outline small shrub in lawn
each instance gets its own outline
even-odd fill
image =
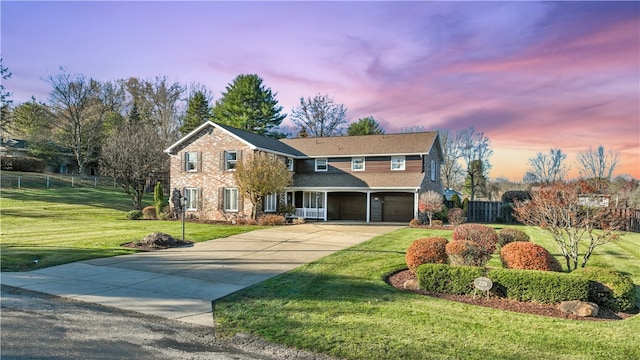
[[[408,268],[411,272],[415,273],[419,265],[426,263],[432,263],[447,264],[447,256],[445,252],[445,248],[447,241],[445,238],[439,237],[429,237],[427,238],[423,238],[413,241],[407,250],[405,257]]]
[[[522,231],[518,229],[510,228],[502,228],[498,233],[498,245],[501,247],[509,243],[519,241],[525,242],[530,241],[529,235]]]
[[[458,226],[462,224],[466,221],[465,213],[463,209],[459,208],[453,208],[448,210],[448,222],[452,225],[457,227]]]
[[[421,223],[422,222],[418,219],[412,219],[409,223],[409,225],[411,228],[415,228],[420,227]]]
[[[518,242],[509,243],[502,247],[500,254],[501,260],[504,267],[510,269],[540,270],[543,271],[562,271],[562,267],[555,257],[554,257],[543,247],[534,243],[528,242]]]
[[[155,206],[148,206],[144,208],[143,207],[142,213],[143,219],[157,219],[156,208]]]
[[[455,228],[452,236],[452,240],[465,240],[474,242],[483,250],[488,254],[492,254],[495,250],[498,239],[497,233],[494,229],[484,225],[470,223],[468,224],[463,224]]]
[[[488,254],[474,242],[465,240],[457,240],[446,243],[445,251],[450,264],[456,266],[484,266],[492,256]]]
[[[259,225],[265,226],[269,226],[286,224],[286,219],[283,215],[273,214],[267,214],[260,216],[257,221]]]
[[[464,266],[452,266],[444,264],[424,264],[417,267],[416,275],[421,289],[430,292],[438,293],[459,294],[463,295],[473,293],[474,289],[473,283],[476,278],[483,276],[484,271],[482,267]]]
[[[528,270],[504,269],[491,269],[487,276],[494,282],[493,292],[500,296],[521,301],[530,301],[548,304],[558,303],[563,301],[578,300],[585,301],[588,299],[589,287],[589,281],[582,278],[564,273]]]
[[[133,210],[126,213],[126,218],[129,220],[137,220],[141,219],[143,215],[141,211],[139,210]]]
[[[636,298],[635,285],[630,277],[614,270],[594,267],[579,268],[570,273],[571,275],[583,278],[589,280],[590,285],[589,292],[589,301],[593,302],[602,307],[608,308],[614,311],[627,311],[636,307]]]
[[[292,223],[296,225],[303,224],[305,223],[305,219],[302,217],[297,217],[299,218],[294,218],[292,221]]]

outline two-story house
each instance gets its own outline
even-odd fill
[[[228,220],[250,213],[251,202],[244,200],[234,183],[233,174],[237,162],[242,161],[243,154],[253,151],[264,151],[281,157],[283,161],[294,174],[294,183],[282,194],[273,194],[264,199],[262,212],[276,212],[280,205],[294,205],[296,217],[320,220],[356,220],[370,222],[407,222],[418,215],[418,198],[420,193],[431,190],[443,193],[439,170],[442,159],[442,149],[437,132],[291,139],[276,140],[216,123],[206,122],[165,150],[171,156],[171,188],[180,190],[186,200],[187,214],[204,220]]]

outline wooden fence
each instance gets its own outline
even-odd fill
[[[480,223],[499,223],[514,224],[518,222],[513,218],[512,208],[512,204],[500,202],[478,201],[471,201],[468,203],[467,222]],[[627,221],[625,230],[627,231],[640,233],[640,209],[624,208],[617,208],[613,211],[619,216],[624,217]],[[447,208],[451,208],[455,206],[454,202],[448,201],[446,203]]]

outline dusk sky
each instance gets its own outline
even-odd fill
[[[51,87],[43,79],[59,73],[59,69],[104,81],[135,77],[150,79],[161,76],[186,85],[196,83],[206,86],[216,98],[238,74],[258,74],[274,92],[284,112],[290,113],[302,97],[326,94],[347,107],[350,121],[373,115],[390,134],[415,126],[452,132],[472,126],[486,134],[493,150],[491,176],[520,181],[528,168],[527,159],[556,147],[569,154],[570,176],[577,176],[576,153],[601,145],[620,152],[621,158],[614,175],[627,174],[640,179],[640,2],[213,2],[209,1],[193,2],[19,2],[1,1],[1,54],[4,64],[14,76],[3,83],[17,105],[33,96],[45,102]],[[292,125],[288,117],[283,124]]]

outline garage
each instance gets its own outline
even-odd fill
[[[398,222],[408,222],[414,217],[414,195],[409,193],[377,193],[372,194],[371,203],[371,221]]]
[[[366,221],[366,194],[362,193],[328,193],[328,211],[327,215],[329,220],[349,220]]]

